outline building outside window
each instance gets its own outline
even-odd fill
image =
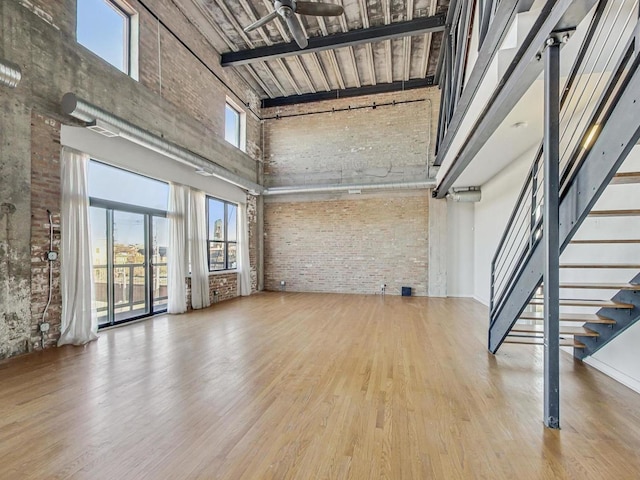
[[[237,269],[237,205],[210,197],[207,197],[207,207],[208,229],[207,235],[208,244],[209,271],[215,271]]]
[[[123,72],[135,78],[137,77],[137,14],[124,3],[119,0],[77,0],[77,20],[76,35],[77,41],[98,56]]]
[[[244,129],[245,115],[243,111],[228,100],[225,106],[225,140],[236,147],[242,150],[245,150]]]

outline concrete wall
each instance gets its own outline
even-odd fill
[[[475,220],[474,203],[458,203],[448,200],[447,211],[448,215],[447,228],[447,296],[456,297],[474,297],[474,240]]]
[[[60,98],[69,91],[140,127],[185,147],[250,180],[257,181],[261,156],[261,124],[248,110],[258,110],[259,100],[243,80],[219,66],[217,54],[171,2],[145,1],[180,38],[216,72],[221,81],[211,73],[135,0],[127,2],[140,13],[139,82],[106,63],[75,41],[75,22],[76,0],[6,0],[0,3],[0,57],[21,65],[23,80],[16,89],[0,88],[0,106],[2,113],[0,128],[0,266],[0,358],[39,348],[38,324],[46,299],[48,277],[42,255],[48,246],[46,209],[50,209],[58,222],[60,196],[59,173],[60,131],[63,124],[71,125],[79,123],[60,114]],[[241,105],[247,105],[247,154],[223,142],[224,104],[228,95]],[[48,319],[53,325],[47,345],[55,344],[59,322],[58,265],[54,263],[54,296]],[[253,225],[252,244],[257,251],[257,232]],[[256,252],[251,257],[257,262]]]

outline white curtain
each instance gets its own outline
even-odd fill
[[[192,189],[190,193],[189,229],[190,247],[191,281],[191,301],[193,309],[200,309],[210,306],[208,260],[207,251],[208,247],[207,243],[206,212],[205,204],[206,200],[205,194],[201,191]]]
[[[238,234],[238,264],[237,268],[238,274],[238,295],[243,296],[247,296],[251,294],[251,279],[249,253],[249,236],[247,214],[247,204],[241,204],[238,208],[239,227]]]
[[[187,236],[187,224],[189,189],[182,185],[170,183],[168,220],[169,226],[169,246],[167,254],[168,286],[168,303],[167,312],[173,314],[183,313],[187,311],[186,297],[186,285],[185,280],[188,272]]]
[[[58,346],[66,344],[81,345],[98,338],[97,332],[98,328],[96,311],[94,307],[93,274],[91,252],[91,243],[88,188],[88,168],[89,156],[65,147],[62,151],[62,171],[61,250],[61,282],[62,304],[61,336],[58,342]]]

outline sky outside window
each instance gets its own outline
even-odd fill
[[[95,161],[91,161],[89,165],[88,186],[90,197],[165,211],[168,210],[169,185],[164,182],[130,172]]]
[[[240,114],[228,104],[225,107],[225,140],[235,146],[239,148],[240,146]]]
[[[122,71],[128,73],[127,57],[128,43],[128,17],[113,4],[107,0],[77,0],[77,41],[108,62]]]
[[[224,203],[213,199],[208,199],[208,210],[209,236],[209,240],[213,240],[224,241]]]

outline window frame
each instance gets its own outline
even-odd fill
[[[207,260],[209,273],[233,271],[237,271],[238,239],[238,214],[239,206],[238,204],[207,195],[206,200],[207,240],[206,238],[207,254]],[[211,201],[222,203],[224,212],[223,225],[224,236],[223,240],[216,240],[211,238],[209,215],[209,209]],[[220,269],[212,269],[211,256],[211,244],[223,244],[224,268]],[[236,240],[229,240],[228,219],[228,206],[232,206],[236,208]],[[229,245],[235,245],[236,249],[236,267],[230,267],[229,262]]]
[[[231,145],[243,151],[246,151],[246,113],[243,108],[238,105],[238,104],[228,97],[227,96],[225,103],[225,131],[224,133],[225,141]],[[236,139],[238,144],[236,145],[226,140],[227,133],[226,128],[226,110],[228,108],[230,109],[238,115],[238,127],[235,133]]]
[[[76,42],[106,63],[112,66],[137,81],[139,76],[138,55],[139,31],[139,17],[137,12],[123,0],[101,0],[111,8],[124,19],[124,26],[123,51],[125,71],[112,64],[96,52],[89,47],[79,42],[77,38],[78,25],[77,10],[76,5]]]

